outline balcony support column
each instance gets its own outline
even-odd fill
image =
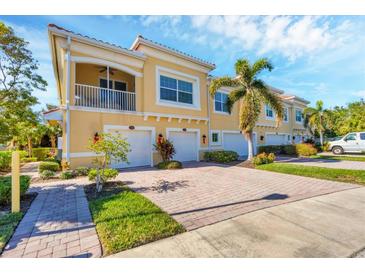
[[[70,52],[71,42],[71,38],[72,37],[68,36],[67,40],[66,65],[66,161],[70,163],[70,97],[71,81],[70,76],[71,78],[71,56]]]

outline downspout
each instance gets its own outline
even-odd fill
[[[207,99],[208,115],[208,139],[207,137],[208,141],[208,149],[210,152],[211,148],[211,127],[210,110],[210,98],[209,89],[207,85]]]
[[[71,87],[70,85],[71,81],[70,80],[71,61],[70,52],[71,42],[71,38],[69,35],[67,38],[67,47],[66,60],[67,64],[66,65],[66,161],[70,163],[70,91]]]

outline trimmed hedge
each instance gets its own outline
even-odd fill
[[[158,163],[156,167],[159,169],[181,169],[182,167],[182,163],[178,161],[165,161],[167,162],[162,162]]]
[[[221,163],[227,163],[238,160],[238,155],[236,152],[232,151],[209,151],[204,153],[204,159],[207,161],[209,161]]]
[[[264,152],[259,154],[254,157],[253,156],[253,161],[254,165],[259,165],[273,163],[275,159],[275,155],[274,153],[270,153],[268,154]]]
[[[38,160],[39,161],[44,161],[50,156],[51,148],[45,148],[41,147],[39,148],[33,148],[32,151],[32,157],[36,157]]]
[[[46,162],[41,162],[39,166],[38,170],[41,174],[44,170],[48,170],[53,171],[55,172],[59,170],[60,168],[59,164],[56,162],[48,162],[44,161]]]
[[[107,180],[116,178],[119,173],[118,170],[110,168],[106,168],[105,170],[104,168],[103,177],[102,174],[102,170],[98,171],[100,172],[101,180],[104,182],[109,181]],[[96,179],[97,175],[97,170],[95,169],[91,169],[88,174],[88,179],[91,181]]]
[[[314,155],[317,153],[317,149],[311,144],[307,144],[303,143],[305,144],[287,145],[278,145],[262,146],[258,147],[258,150],[259,154],[264,153],[274,153],[275,155],[282,154],[296,156],[309,156]]]
[[[76,176],[75,172],[71,171],[65,171],[61,173],[60,178],[60,179],[64,180],[68,180],[76,177]]]
[[[74,170],[74,171],[77,176],[87,176],[90,170],[90,168],[82,166],[78,167]]]
[[[10,151],[0,151],[0,170],[6,170],[10,169],[11,165],[11,161],[12,151],[8,150]],[[28,156],[26,151],[25,151],[19,151],[21,160]]]
[[[32,162],[36,162],[37,160],[37,158],[35,157],[26,157],[22,159],[21,162],[26,163]]]
[[[0,177],[0,204],[3,205],[9,205],[11,201],[11,176],[6,176],[4,177]],[[20,194],[21,196],[25,194],[29,187],[30,183],[30,176],[27,176],[23,175],[21,176],[20,177]]]
[[[50,170],[45,170],[41,172],[40,175],[41,179],[46,180],[51,178],[55,176],[55,172]]]

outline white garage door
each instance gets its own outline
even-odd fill
[[[183,162],[184,161],[196,161],[197,159],[198,152],[197,141],[197,133],[195,132],[186,132],[180,131],[182,132],[169,132],[169,136],[168,139],[173,143],[175,150],[176,153],[173,158],[175,160]]]
[[[115,134],[120,134],[122,138],[126,138],[128,143],[130,144],[130,150],[132,150],[128,153],[128,157],[129,164],[122,162],[117,162],[113,161],[111,166],[114,168],[139,167],[138,166],[151,166],[151,153],[152,149],[151,144],[151,131],[131,130],[111,130],[108,132]]]
[[[302,143],[302,139],[303,139],[301,135],[295,135],[295,139],[294,140],[295,144],[299,144]]]
[[[266,145],[282,145],[287,143],[286,140],[286,135],[277,134],[279,135],[273,134],[269,134],[267,135],[266,136]]]
[[[237,152],[239,156],[244,156],[248,155],[248,143],[244,137],[241,133],[223,133],[223,149]],[[256,135],[254,132],[253,136],[254,148],[254,154],[256,151]]]

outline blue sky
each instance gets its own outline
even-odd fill
[[[215,16],[24,16],[0,16],[0,20],[11,26],[17,34],[30,42],[30,48],[40,64],[39,73],[49,82],[47,92],[36,91],[36,95],[41,103],[36,109],[43,107],[45,103],[57,104],[57,95],[51,62],[47,36],[47,24],[53,23],[76,32],[129,48],[138,33],[146,37],[214,63],[218,67],[211,73],[215,76],[234,75],[233,65],[238,58],[247,58],[252,61],[260,57],[268,57],[276,67],[272,72],[263,74],[262,78],[271,85],[314,102],[319,99],[323,100],[327,108],[365,98],[365,20],[365,16]]]

